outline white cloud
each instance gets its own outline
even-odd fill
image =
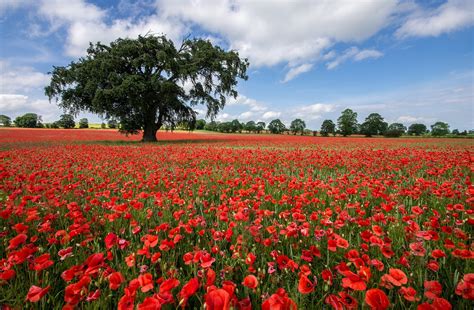
[[[285,83],[293,79],[297,76],[303,73],[307,72],[311,70],[313,66],[313,64],[306,63],[290,69],[285,76],[282,82]]]
[[[436,8],[431,10],[425,10],[418,8],[411,13],[401,27],[396,32],[396,36],[400,38],[411,37],[416,37],[437,36],[467,27],[474,24],[474,5],[472,0],[448,0],[447,2]]]
[[[261,112],[267,110],[267,107],[262,103],[252,98],[249,98],[244,95],[239,95],[235,98],[231,97],[227,99],[227,105],[232,106],[246,106],[250,107],[250,111],[255,112]]]
[[[331,70],[335,68],[341,64],[351,59],[355,61],[359,61],[370,58],[378,58],[384,55],[380,52],[376,50],[370,49],[360,50],[356,47],[352,47],[348,49],[342,54],[343,55],[338,56],[333,60],[331,62],[327,63],[327,69]]]
[[[42,116],[44,122],[48,122],[56,120],[59,111],[56,105],[51,103],[45,99],[36,99],[30,100],[28,96],[17,94],[0,94],[0,111],[2,111],[2,114],[6,114],[11,117],[14,118],[25,113],[31,112]]]
[[[230,48],[238,50],[241,55],[249,58],[252,66],[271,66],[282,63],[287,64],[290,69],[283,81],[288,81],[300,74],[309,71],[314,63],[322,59],[329,59],[333,54],[324,54],[325,50],[339,42],[360,42],[372,36],[390,23],[392,19],[392,15],[398,13],[398,0],[368,0],[363,2],[342,0],[320,1],[304,0],[300,1],[248,0],[190,0],[186,1],[162,0],[157,2],[157,7],[161,13],[170,18],[178,18],[184,23],[198,26],[204,30],[212,33],[219,34],[222,39],[227,42]]]
[[[433,122],[437,119],[435,118],[417,117],[415,116],[405,115],[397,118],[394,122],[397,122],[405,124],[419,123],[423,123],[427,124],[428,123]]]
[[[0,1],[0,16],[4,15],[8,10],[11,10],[16,9],[22,6],[28,5],[34,2],[32,1],[34,0],[4,0]]]
[[[107,44],[118,38],[130,37],[134,38],[140,35],[151,33],[159,35],[164,34],[169,38],[179,43],[179,38],[184,34],[186,27],[183,23],[177,22],[169,18],[163,18],[160,14],[155,14],[135,19],[132,17],[125,19],[116,19],[107,22],[108,12],[92,4],[87,3],[82,0],[75,0],[66,2],[59,0],[43,0],[39,6],[39,14],[47,18],[50,22],[50,27],[54,30],[64,26],[67,30],[67,34],[65,50],[67,55],[77,57],[85,55],[89,42],[95,43],[99,41]]]
[[[274,111],[268,111],[264,113],[261,118],[264,120],[268,120],[280,117],[281,113],[282,112]]]
[[[321,114],[332,112],[334,111],[336,107],[334,104],[329,104],[317,103],[315,104],[307,105],[298,107],[294,109],[292,113],[290,113],[292,117],[297,118],[301,118],[309,120],[313,120],[318,119],[323,115]]]
[[[12,66],[9,62],[4,61],[0,61],[0,93],[5,93],[28,92],[33,90],[37,90],[41,89],[49,83],[50,77],[46,74],[37,71],[33,68],[29,67],[16,67]]]

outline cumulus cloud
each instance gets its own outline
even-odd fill
[[[66,2],[59,0],[43,0],[39,6],[39,14],[48,19],[52,28],[66,27],[67,31],[66,45],[65,50],[67,55],[77,57],[84,55],[90,42],[97,42],[108,43],[119,37],[135,37],[149,33],[158,34],[158,35],[165,34],[176,43],[186,30],[186,26],[182,23],[175,21],[170,18],[165,18],[158,13],[136,19],[132,17],[120,19],[107,20],[108,16],[106,11],[98,7],[83,0],[74,0]]]
[[[57,118],[58,113],[58,109],[56,105],[49,103],[49,101],[45,99],[35,99],[31,100],[28,96],[17,94],[0,94],[0,111],[2,111],[2,114],[6,114],[13,118],[17,116],[22,115],[29,112],[35,113],[42,116],[44,121],[48,122],[53,121]]]
[[[37,71],[31,67],[21,66],[17,67],[13,66],[8,62],[4,61],[0,61],[0,93],[6,94],[7,93],[27,92],[37,89],[35,90],[41,89],[49,83],[50,77],[46,74]]]
[[[359,48],[355,47],[351,47],[344,52],[326,65],[329,70],[333,69],[345,62],[349,60],[359,61],[370,58],[378,58],[384,55],[382,52],[376,50],[370,49],[359,50]]]
[[[309,120],[319,119],[322,115],[322,114],[332,112],[334,111],[336,107],[334,104],[330,104],[316,103],[317,104],[306,105],[295,108],[291,114],[291,115],[296,118],[303,118]]]
[[[250,98],[244,95],[239,95],[235,98],[231,97],[227,99],[227,105],[232,106],[246,106],[250,108],[250,111],[254,112],[258,112],[265,111],[267,108],[264,104],[252,98]]]
[[[437,119],[436,118],[432,118],[420,117],[408,115],[404,115],[399,117],[394,121],[397,122],[402,123],[406,125],[406,124],[419,123],[428,123],[433,122]]]
[[[281,113],[282,112],[274,111],[267,111],[260,117],[264,120],[268,120],[280,117]]]
[[[313,66],[313,64],[306,63],[290,69],[285,76],[282,82],[285,83],[293,79],[297,76],[303,73],[307,72],[311,70]]]
[[[434,9],[426,10],[419,8],[413,11],[402,25],[396,32],[396,36],[400,38],[411,37],[418,37],[437,36],[467,27],[474,24],[474,5],[472,0],[448,0],[447,2]]]

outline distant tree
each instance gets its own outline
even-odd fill
[[[87,118],[83,118],[79,120],[79,128],[89,128],[88,118],[87,120]]]
[[[451,133],[454,135],[460,135],[460,133],[458,129],[454,129],[454,131],[453,129]]]
[[[300,119],[296,119],[292,121],[290,125],[290,130],[295,136],[297,133],[301,133],[302,136],[306,127],[306,125],[304,121]]]
[[[256,127],[256,131],[259,133],[264,130],[266,126],[265,122],[259,121],[261,122],[257,122]]]
[[[324,120],[321,126],[321,130],[320,131],[321,135],[326,137],[330,134],[335,134],[336,126],[333,122],[332,120],[327,119],[325,120]]]
[[[75,123],[73,115],[69,114],[65,114],[61,115],[59,120],[58,121],[59,126],[64,128],[66,129],[70,129],[75,127]]]
[[[248,121],[244,126],[244,130],[245,130],[249,132],[256,132],[257,130],[257,126],[255,122],[256,121]]]
[[[199,130],[203,130],[204,129],[206,125],[206,121],[204,119],[200,119],[196,121],[196,124],[195,129]]]
[[[41,117],[34,113],[27,113],[23,115],[16,117],[14,121],[15,126],[19,127],[28,128],[37,128],[41,127]]]
[[[204,128],[205,130],[212,131],[217,131],[218,129],[218,124],[214,121],[210,121],[212,122],[207,123]]]
[[[106,125],[103,121],[101,124],[101,129],[105,129],[106,127]]]
[[[352,134],[356,132],[358,123],[357,122],[357,113],[353,111],[350,109],[345,109],[341,114],[337,121],[338,125],[340,131],[343,136],[347,136]]]
[[[383,135],[387,129],[388,125],[384,120],[384,119],[380,114],[376,113],[370,113],[372,114],[368,115],[364,122],[364,123],[361,124],[360,133],[364,134],[365,136],[370,137],[374,135]]]
[[[116,120],[115,119],[112,119],[108,120],[107,124],[109,128],[114,129],[116,129],[118,126],[118,124]]]
[[[0,115],[0,125],[4,127],[10,127],[11,125],[11,118],[5,115]]]
[[[235,133],[236,132],[242,132],[243,127],[244,127],[241,122],[236,119],[235,119],[231,122],[230,127],[231,125],[231,132]]]
[[[286,126],[282,123],[280,119],[275,119],[270,122],[268,126],[269,131],[274,134],[280,134],[286,131]]]
[[[449,134],[449,126],[447,123],[439,121],[432,125],[431,126],[431,134],[434,136],[443,136]]]
[[[233,131],[233,127],[231,122],[221,122],[223,123],[218,123],[218,131],[220,132],[229,133]]]
[[[56,129],[60,128],[60,124],[59,121],[56,121],[50,124],[50,128]]]
[[[403,124],[399,123],[392,123],[388,128],[385,133],[384,135],[388,137],[399,137],[403,135],[406,131],[407,129]]]
[[[410,125],[408,129],[408,134],[411,135],[415,135],[417,136],[425,134],[427,132],[427,128],[426,125],[418,123],[417,123]]]

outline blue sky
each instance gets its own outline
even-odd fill
[[[218,115],[217,120],[261,120],[268,122],[278,117],[288,124],[295,118],[302,118],[310,129],[318,129],[324,119],[336,119],[346,107],[358,112],[359,123],[371,112],[380,113],[389,123],[401,122],[407,125],[418,122],[430,125],[437,121],[447,121],[453,129],[474,129],[474,0],[434,0],[430,1],[396,0],[323,0],[319,1],[247,0],[140,0],[96,0],[5,0],[0,3],[0,113],[15,117],[26,112],[39,113],[45,122],[55,121],[62,112],[43,95],[43,87],[50,81],[47,73],[55,65],[63,65],[84,55],[89,41],[109,42],[119,37],[133,37],[148,33],[165,34],[177,42],[188,35],[205,38],[228,49],[234,49],[250,60],[249,79],[238,84],[239,98],[229,100],[226,108]],[[100,122],[97,116],[84,114],[91,122]]]

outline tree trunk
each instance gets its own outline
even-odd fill
[[[143,133],[142,142],[157,142],[156,134],[158,129],[159,129],[157,125],[152,122],[145,124]]]

